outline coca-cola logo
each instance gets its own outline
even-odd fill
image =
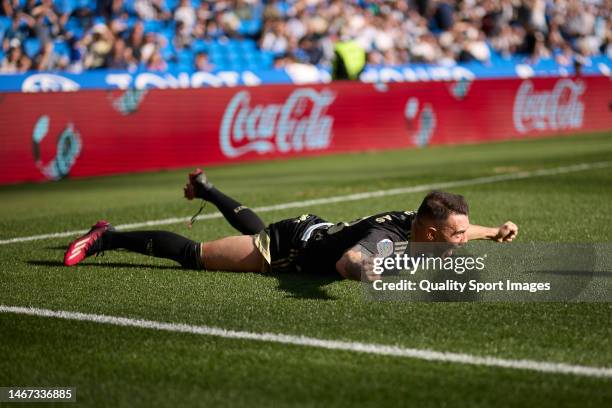
[[[519,88],[514,101],[513,114],[514,126],[518,132],[523,133],[533,130],[539,131],[550,130],[573,129],[582,127],[584,114],[584,104],[580,99],[586,88],[585,83],[579,80],[575,81],[569,79],[558,80],[552,90],[535,91],[532,81],[524,81]]]
[[[329,90],[318,91],[310,88],[303,88],[293,91],[283,104],[264,104],[251,106],[251,94],[246,90],[236,93],[225,110],[220,129],[220,147],[224,155],[229,158],[233,158],[252,152],[263,154],[276,152],[283,153],[306,151],[326,149],[330,146],[332,134],[333,118],[325,113],[335,98],[334,94]]]

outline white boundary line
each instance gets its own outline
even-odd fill
[[[586,163],[540,170],[518,172],[453,181],[418,185],[409,187],[398,188],[330,197],[290,202],[275,205],[252,208],[259,213],[296,208],[301,208],[311,206],[360,200],[428,191],[436,189],[443,189],[455,187],[494,183],[498,182],[556,175],[609,167],[612,162],[600,162]],[[13,238],[0,240],[1,245],[81,235],[87,232],[87,230],[68,231]],[[146,227],[184,223],[189,221],[190,217],[175,217],[164,219],[117,225],[116,229],[136,229]],[[203,220],[221,218],[221,213],[216,212],[199,216],[197,220]]]
[[[541,361],[505,359],[488,356],[477,356],[463,353],[443,352],[426,349],[419,349],[371,343],[364,343],[330,340],[301,336],[271,333],[263,333],[229,330],[221,328],[173,323],[168,323],[146,320],[75,312],[0,305],[0,313],[7,313],[90,322],[119,326],[158,330],[170,332],[187,333],[233,339],[269,342],[327,349],[357,352],[396,357],[404,357],[437,362],[462,364],[534,371],[543,373],[564,374],[592,377],[612,378],[612,368],[575,365]]]

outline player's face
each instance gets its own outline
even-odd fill
[[[469,219],[467,215],[457,214],[451,214],[444,224],[440,225],[436,234],[436,241],[449,243],[452,247],[457,247],[467,243],[467,230],[469,226]]]

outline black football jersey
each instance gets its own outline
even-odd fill
[[[409,211],[390,211],[366,217],[350,222],[342,222],[316,230],[308,240],[303,251],[301,259],[302,264],[320,265],[328,265],[335,268],[335,264],[347,250],[357,245],[361,246],[369,255],[386,256],[404,253],[410,240],[411,226],[417,213]]]

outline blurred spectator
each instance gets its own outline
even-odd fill
[[[15,73],[24,72],[30,69],[32,63],[30,59],[23,52],[20,41],[16,39],[12,39],[10,43],[7,55],[2,62],[0,66],[0,71],[4,73]]]
[[[108,64],[108,58],[113,47],[114,39],[112,34],[108,27],[104,24],[99,23],[94,26],[89,34],[82,40],[82,44],[86,49],[84,60],[84,67],[87,69],[93,69],[106,68]]]
[[[191,4],[191,0],[181,0],[179,6],[174,13],[174,19],[177,23],[181,23],[187,33],[191,34],[196,21],[196,14]]]
[[[170,18],[170,14],[165,7],[164,0],[135,0],[135,9],[138,16],[139,17],[144,20],[167,20]]]
[[[124,70],[132,71],[137,68],[138,64],[137,60],[133,54],[132,48],[126,46],[125,41],[121,39],[117,39],[114,43],[113,48],[108,66],[109,69]]]
[[[214,70],[214,65],[209,63],[208,56],[207,54],[203,52],[198,52],[200,53],[197,53],[195,58],[194,67],[195,71],[199,71],[210,72]]]
[[[346,39],[337,43],[335,47],[335,56],[332,73],[332,78],[342,80],[356,80],[365,67],[366,61],[366,54],[364,49],[358,42]],[[385,63],[396,64],[395,54],[392,49],[388,49],[385,55]]]
[[[192,42],[191,30],[187,27],[183,21],[177,21],[175,26],[174,37],[174,45],[176,49],[181,50],[179,49],[189,48]]]
[[[146,64],[145,66],[147,70],[163,72],[167,70],[167,64],[160,54],[159,50],[156,47],[151,53],[149,58],[145,60]]]
[[[265,29],[265,33],[261,42],[261,48],[264,50],[270,51],[278,55],[283,54],[287,51],[289,42],[288,37],[286,34],[286,26],[284,22],[280,20],[273,20],[268,22]]]

